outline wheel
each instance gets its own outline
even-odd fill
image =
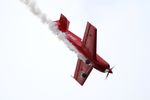
[[[86,73],[82,73],[82,77],[85,78],[87,77],[87,74]]]
[[[90,64],[90,60],[86,60],[85,62],[86,64]]]

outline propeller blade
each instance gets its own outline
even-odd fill
[[[105,79],[107,79],[109,75],[109,72],[108,72]]]
[[[110,72],[112,74],[113,73],[112,70],[115,66],[111,67],[113,68],[110,68],[107,74],[105,79],[107,79],[109,75]]]
[[[116,65],[115,65],[110,69],[112,70]]]

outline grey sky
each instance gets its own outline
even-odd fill
[[[0,7],[1,16],[0,17],[0,27],[1,25],[0,34],[0,100],[48,100],[52,99],[57,100],[82,100],[80,99],[92,100],[146,100],[150,98],[149,94],[150,92],[150,63],[149,65],[150,53],[149,38],[150,14],[149,10],[150,1],[146,0],[70,0],[36,0],[39,7],[48,15],[50,19],[55,20],[59,19],[60,13],[63,13],[70,21],[70,30],[82,38],[83,36],[87,20],[97,27],[98,31],[97,44],[97,52],[113,66],[117,66],[113,69],[114,74],[109,76],[107,80],[104,80],[106,75],[95,70],[93,70],[83,87],[82,87],[71,77],[74,73],[77,58],[75,53],[69,51],[67,47],[52,34],[47,25],[42,24],[39,19],[30,12],[25,5],[18,0],[1,0]]]

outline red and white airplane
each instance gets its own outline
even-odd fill
[[[59,30],[63,32],[65,32],[67,40],[71,42],[81,54],[82,54],[87,58],[85,62],[81,61],[83,60],[78,59],[74,75],[74,79],[82,86],[88,77],[93,68],[97,69],[99,71],[107,74],[106,78],[108,77],[109,73],[113,73],[112,70],[112,69],[108,63],[96,53],[97,36],[97,30],[93,25],[88,22],[86,28],[85,33],[82,41],[81,38],[74,34],[70,31],[68,30],[69,28],[69,23],[70,23],[65,16],[61,14],[60,19],[57,21],[55,21],[57,25]]]

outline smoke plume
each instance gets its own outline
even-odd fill
[[[74,45],[72,45],[72,43],[66,39],[66,33],[60,31],[57,26],[56,23],[51,20],[47,18],[46,14],[42,12],[40,8],[39,8],[34,0],[19,0],[26,5],[34,15],[35,15],[40,19],[42,23],[44,23],[48,24],[49,28],[52,32],[52,33],[58,37],[58,39],[62,40],[71,51],[73,51],[77,54],[78,58],[84,62],[86,61],[86,57],[78,51]]]

